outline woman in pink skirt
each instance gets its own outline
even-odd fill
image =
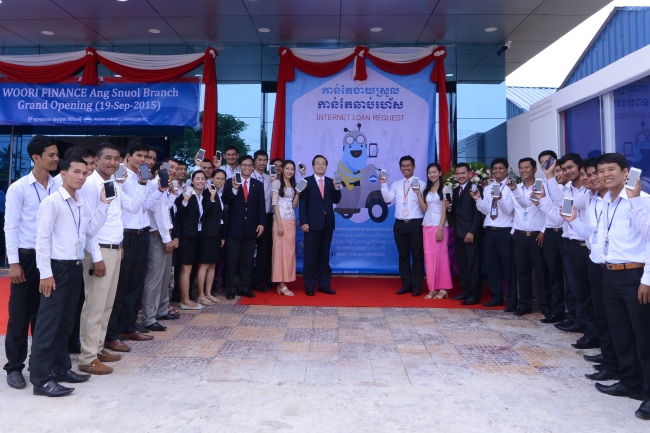
[[[285,284],[296,280],[296,257],[295,242],[296,228],[295,209],[298,204],[298,194],[295,190],[296,183],[295,178],[295,165],[292,160],[285,160],[279,178],[272,182],[272,204],[274,208],[272,260],[272,281],[277,283],[277,293],[287,296],[294,296]]]
[[[426,188],[421,192],[417,190],[420,208],[425,212],[423,223],[423,239],[426,276],[429,293],[424,299],[443,299],[448,296],[448,292],[452,287],[447,244],[447,226],[443,195],[442,173],[440,165],[436,163],[432,163],[427,166],[427,181]]]

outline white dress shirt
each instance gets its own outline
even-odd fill
[[[477,209],[487,217],[484,220],[484,227],[489,227],[510,228],[513,226],[514,208],[512,197],[512,192],[505,184],[505,179],[500,183],[501,199],[497,201],[498,213],[497,217],[493,220],[490,216],[490,213],[493,199],[490,193],[492,184],[485,188],[483,193],[483,197],[476,201]]]
[[[163,198],[156,203],[147,211],[150,222],[150,232],[158,231],[163,243],[171,242],[171,238],[170,231],[173,227],[169,210],[172,205],[170,201],[170,197],[177,197],[168,192],[167,192],[163,194]],[[153,187],[157,188],[158,182],[158,177],[157,177],[147,184],[147,190]]]
[[[78,246],[86,245],[86,235],[92,235],[104,224],[109,205],[101,201],[94,214],[90,213],[80,200],[75,200],[62,186],[58,191],[43,199],[37,214],[36,251],[36,260],[41,279],[52,277],[51,260],[79,260],[83,258],[83,251],[80,252]]]
[[[523,183],[519,183],[514,191],[510,190],[512,195],[514,209],[513,230],[532,231],[544,231],[546,215],[530,200],[530,196],[534,189],[534,182],[527,188]]]
[[[122,219],[125,229],[141,229],[150,226],[149,214],[146,211],[156,205],[160,200],[162,196],[162,192],[157,187],[157,183],[149,182],[147,183],[154,185],[154,189],[148,189],[144,186],[139,184],[138,174],[126,167],[128,174],[127,178],[122,185],[122,192],[133,199],[136,195],[141,194],[144,196],[144,201],[139,208],[135,208],[127,209],[123,207]]]
[[[564,197],[570,197],[574,199],[574,205],[581,202],[584,198],[581,194],[589,194],[589,190],[583,186],[580,188],[576,188],[571,181],[564,186],[558,184],[555,178],[550,178],[547,183],[548,187],[548,197],[550,194],[550,199],[556,207],[562,206]],[[586,241],[582,237],[573,230],[569,224],[565,222],[563,226],[563,232],[562,237],[574,240]],[[583,220],[584,224],[586,220],[584,213],[585,207],[580,206],[582,208],[576,207],[579,218]],[[591,199],[587,198],[587,205]],[[545,209],[550,210],[547,205]]]
[[[34,249],[36,244],[37,211],[43,199],[57,190],[52,177],[48,177],[47,189],[37,182],[32,171],[26,176],[21,178],[9,186],[6,195],[5,226],[4,224],[7,257],[10,264],[19,264],[18,248]]]
[[[263,173],[261,174],[256,171],[253,171],[252,177],[259,181],[263,183],[264,188],[264,192],[266,213],[269,214],[271,211],[271,182],[270,175]]]
[[[228,179],[234,177],[235,173],[241,172],[240,171],[239,165],[235,166],[235,168],[234,169],[228,165],[226,164],[223,168],[222,166],[223,169],[226,173],[226,179]]]
[[[605,263],[605,258],[603,254],[604,241],[606,236],[604,218],[603,220],[604,211],[607,206],[600,195],[596,195],[592,197],[591,202],[585,212],[585,219],[580,218],[576,218],[573,222],[569,223],[572,229],[586,241],[587,246],[590,250],[590,259],[593,263],[600,264]]]
[[[413,190],[411,184],[413,177],[409,179],[403,178],[394,182],[388,187],[387,183],[381,183],[381,192],[385,202],[388,203],[395,201],[395,218],[401,220],[419,219],[423,218],[424,214],[419,205],[419,200],[417,195]],[[424,184],[420,182],[420,188]],[[406,196],[404,193],[405,189],[407,192]],[[314,175],[315,179],[318,176]]]

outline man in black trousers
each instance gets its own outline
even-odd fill
[[[339,203],[341,198],[340,184],[335,184],[331,178],[325,176],[328,163],[327,159],[321,155],[317,155],[312,159],[313,175],[304,178],[307,182],[307,186],[300,194],[299,220],[304,234],[304,242],[305,248],[303,269],[304,287],[308,296],[314,296],[314,289],[318,283],[318,292],[334,295],[335,291],[331,289],[331,278],[332,272],[329,262],[330,247],[335,227],[335,219],[332,205]]]
[[[226,263],[227,283],[226,299],[233,300],[236,294],[248,297],[255,297],[251,287],[251,278],[256,240],[263,234],[266,217],[264,189],[264,185],[252,177],[254,162],[252,156],[246,155],[240,159],[240,173],[236,173],[226,181],[223,191],[222,198],[223,203],[228,206],[228,215],[229,223],[226,230],[226,249],[228,258]],[[237,174],[241,175],[241,185],[237,180]]]
[[[462,288],[461,295],[450,298],[454,300],[461,300],[463,305],[470,305],[477,304],[481,297],[480,257],[483,216],[478,210],[473,199],[470,194],[471,185],[469,181],[470,167],[465,163],[460,163],[455,166],[455,177],[460,185],[453,190],[452,203],[446,203],[447,210],[454,219],[454,247],[460,283]],[[480,185],[477,185],[477,190],[481,195],[483,191]]]

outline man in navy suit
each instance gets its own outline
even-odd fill
[[[318,291],[332,295],[336,292],[330,288],[332,271],[329,263],[329,256],[331,243],[335,226],[335,219],[333,209],[333,204],[338,204],[341,199],[340,183],[335,184],[331,178],[325,176],[328,163],[326,157],[317,154],[312,161],[314,175],[306,177],[307,185],[300,195],[299,220],[304,234],[304,255],[303,274],[305,290],[308,296],[314,296],[314,289],[318,283]]]
[[[234,299],[236,294],[248,297],[255,297],[250,286],[250,280],[256,240],[263,233],[266,216],[264,190],[263,184],[251,176],[254,167],[253,158],[246,154],[240,160],[240,167],[242,183],[238,183],[235,176],[227,180],[223,189],[222,200],[224,204],[228,206],[228,217],[229,223],[226,230],[226,246],[228,259],[226,264],[227,282],[227,299]]]

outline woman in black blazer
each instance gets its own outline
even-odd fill
[[[202,309],[203,305],[191,301],[189,296],[190,278],[192,267],[198,252],[198,240],[202,227],[202,220],[204,213],[209,210],[204,205],[202,192],[206,184],[206,176],[202,171],[198,170],[192,174],[191,183],[176,200],[177,214],[174,228],[175,236],[179,238],[179,245],[177,257],[181,266],[181,272],[179,278],[181,297],[180,308],[186,310],[195,310]]]
[[[212,178],[212,183],[203,193],[204,212],[202,222],[202,229],[199,234],[198,251],[198,255],[199,267],[197,273],[197,283],[199,290],[199,303],[203,305],[214,305],[219,300],[211,294],[211,289],[214,281],[216,266],[220,258],[220,250],[225,241],[225,230],[223,205],[221,199],[222,189],[225,183],[226,177],[225,171],[219,169],[214,171]]]

